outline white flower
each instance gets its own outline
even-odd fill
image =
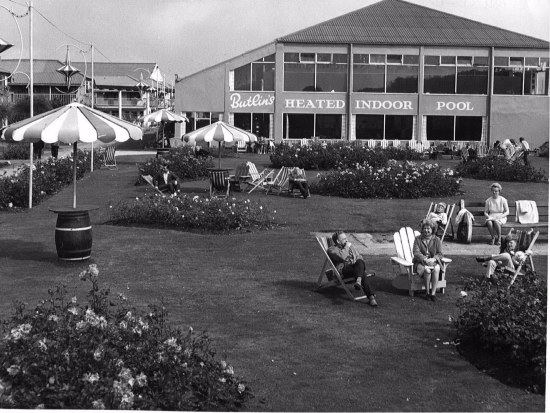
[[[461,297],[466,297],[468,295],[467,292],[463,291],[460,292]]]
[[[88,382],[92,384],[95,382],[99,381],[99,374],[97,373],[90,374],[92,373],[86,373],[83,378],[83,380]]]
[[[53,315],[53,314],[48,316],[48,320],[51,321],[57,322],[59,321],[59,317],[57,315]]]
[[[84,321],[79,321],[78,323],[77,321],[76,328],[77,330],[81,330],[85,328],[86,326],[86,322]]]
[[[13,203],[11,201],[8,205],[9,208],[12,208],[13,207]]]
[[[237,386],[239,387],[237,388],[239,393],[243,393],[244,392],[246,387],[245,386],[245,385],[241,383]]]
[[[226,379],[222,377],[221,376],[218,380],[222,383],[225,383],[226,381]]]
[[[32,326],[30,324],[26,323],[27,324],[23,324],[18,327],[23,334],[29,334],[32,328]]]
[[[74,315],[78,315],[79,313],[79,309],[75,307],[72,307],[68,309],[68,313],[69,312]]]
[[[234,373],[233,367],[232,366],[228,366],[228,368],[224,371],[228,374],[233,375]]]
[[[94,360],[99,361],[102,359],[103,353],[103,348],[100,346],[95,350],[93,355],[94,359]]]
[[[128,325],[127,325],[126,321],[122,320],[124,321],[122,321],[119,323],[119,327],[122,329],[127,329]]]
[[[88,270],[88,271],[93,279],[97,279],[99,272],[96,264],[90,264]]]
[[[228,366],[227,365],[226,361],[222,360],[220,363],[220,364],[222,368],[223,369],[224,369]]]
[[[20,370],[20,367],[16,365],[11,365],[10,367],[5,370],[10,374],[8,375],[14,376],[18,374]]]
[[[141,373],[140,374],[136,376],[136,382],[138,386],[142,387],[147,385],[147,378],[145,374]]]
[[[44,339],[38,341],[38,347],[43,351],[47,351],[46,338],[42,338]]]
[[[77,302],[77,297],[75,296],[71,298],[71,303],[76,304]]]
[[[92,403],[93,410],[94,409],[104,410],[105,409],[105,405],[104,405],[103,401],[99,400],[94,400]]]

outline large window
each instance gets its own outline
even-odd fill
[[[347,92],[347,73],[348,69],[347,54],[329,53],[284,53],[284,91],[307,91],[330,92]]]
[[[268,113],[234,113],[234,125],[244,130],[254,133],[256,136],[269,137],[270,117]]]
[[[417,55],[386,54],[353,54],[353,92],[360,92],[387,93],[417,93],[418,89],[418,64],[419,60]]]
[[[413,134],[413,116],[397,115],[356,115],[356,139],[361,140],[367,140],[369,139],[380,140],[384,139],[391,140],[397,139],[402,140],[408,140],[412,139]]]
[[[488,86],[488,57],[474,56],[450,56],[426,55],[424,58],[424,93],[445,94],[487,94]]]
[[[314,136],[324,139],[341,139],[342,135],[342,116],[334,114],[284,114],[283,119],[283,137],[286,139],[297,139],[310,138]]]
[[[275,91],[275,55],[273,54],[260,59],[237,68],[234,71],[234,91]]]
[[[525,57],[510,57],[496,56],[494,59],[494,94],[525,95],[548,95],[548,90],[549,69],[548,68],[549,58]]]
[[[482,129],[483,117],[443,116],[427,116],[427,122],[426,126],[427,138],[430,141],[481,141],[482,133]]]

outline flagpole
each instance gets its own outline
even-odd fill
[[[33,88],[34,90],[33,59],[33,11],[32,0],[30,0],[28,4],[29,12],[29,43],[30,83],[30,117],[32,118],[34,115],[34,95]],[[30,143],[30,157],[29,180],[29,209],[32,209],[33,178],[33,166],[34,168],[33,159],[34,156],[33,151],[33,143]]]

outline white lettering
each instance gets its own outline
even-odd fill
[[[407,109],[412,110],[412,102],[410,101],[403,101],[404,106],[403,109]]]
[[[230,97],[230,107],[234,109],[252,107],[259,107],[273,105],[275,98],[273,95],[268,95],[256,94],[245,99],[242,98],[241,94],[237,93],[233,93]]]
[[[296,107],[299,108],[304,108],[304,100],[302,99],[297,99],[296,102]]]
[[[356,100],[355,105],[355,109],[377,109],[375,110],[383,109],[388,110],[392,109],[397,110],[412,110],[412,101],[391,101],[367,100],[369,101],[361,100]]]
[[[445,106],[445,102],[437,102],[437,109],[435,110],[439,110],[437,111],[441,110],[441,108]]]
[[[300,99],[285,99],[285,108],[315,109],[341,109],[345,108],[345,100],[327,99],[318,99],[314,100],[306,99],[308,100]]]
[[[471,103],[472,102],[436,102],[437,109],[435,110],[440,110],[443,108],[450,111],[456,110],[461,111],[473,111],[474,109]]]

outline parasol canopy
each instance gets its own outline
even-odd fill
[[[76,165],[77,143],[81,142],[90,143],[98,140],[103,143],[123,142],[129,139],[142,140],[142,132],[140,128],[128,122],[124,121],[102,112],[78,103],[72,103],[67,105],[15,123],[4,129],[2,133],[2,139],[15,142],[28,142],[33,143],[41,140],[46,143],[52,143],[59,142],[73,145],[73,193],[73,208],[76,208]]]
[[[237,141],[254,142],[258,140],[256,135],[221,121],[219,121],[212,124],[186,134],[181,138],[188,143],[193,144],[199,141],[210,142],[217,141],[219,145],[219,166],[221,169],[221,142],[233,142]]]
[[[188,122],[188,118],[184,116],[175,113],[166,109],[160,109],[160,110],[153,112],[150,114],[146,115],[142,118],[144,123],[157,122],[155,123],[168,122],[175,122],[179,123],[184,122]]]

